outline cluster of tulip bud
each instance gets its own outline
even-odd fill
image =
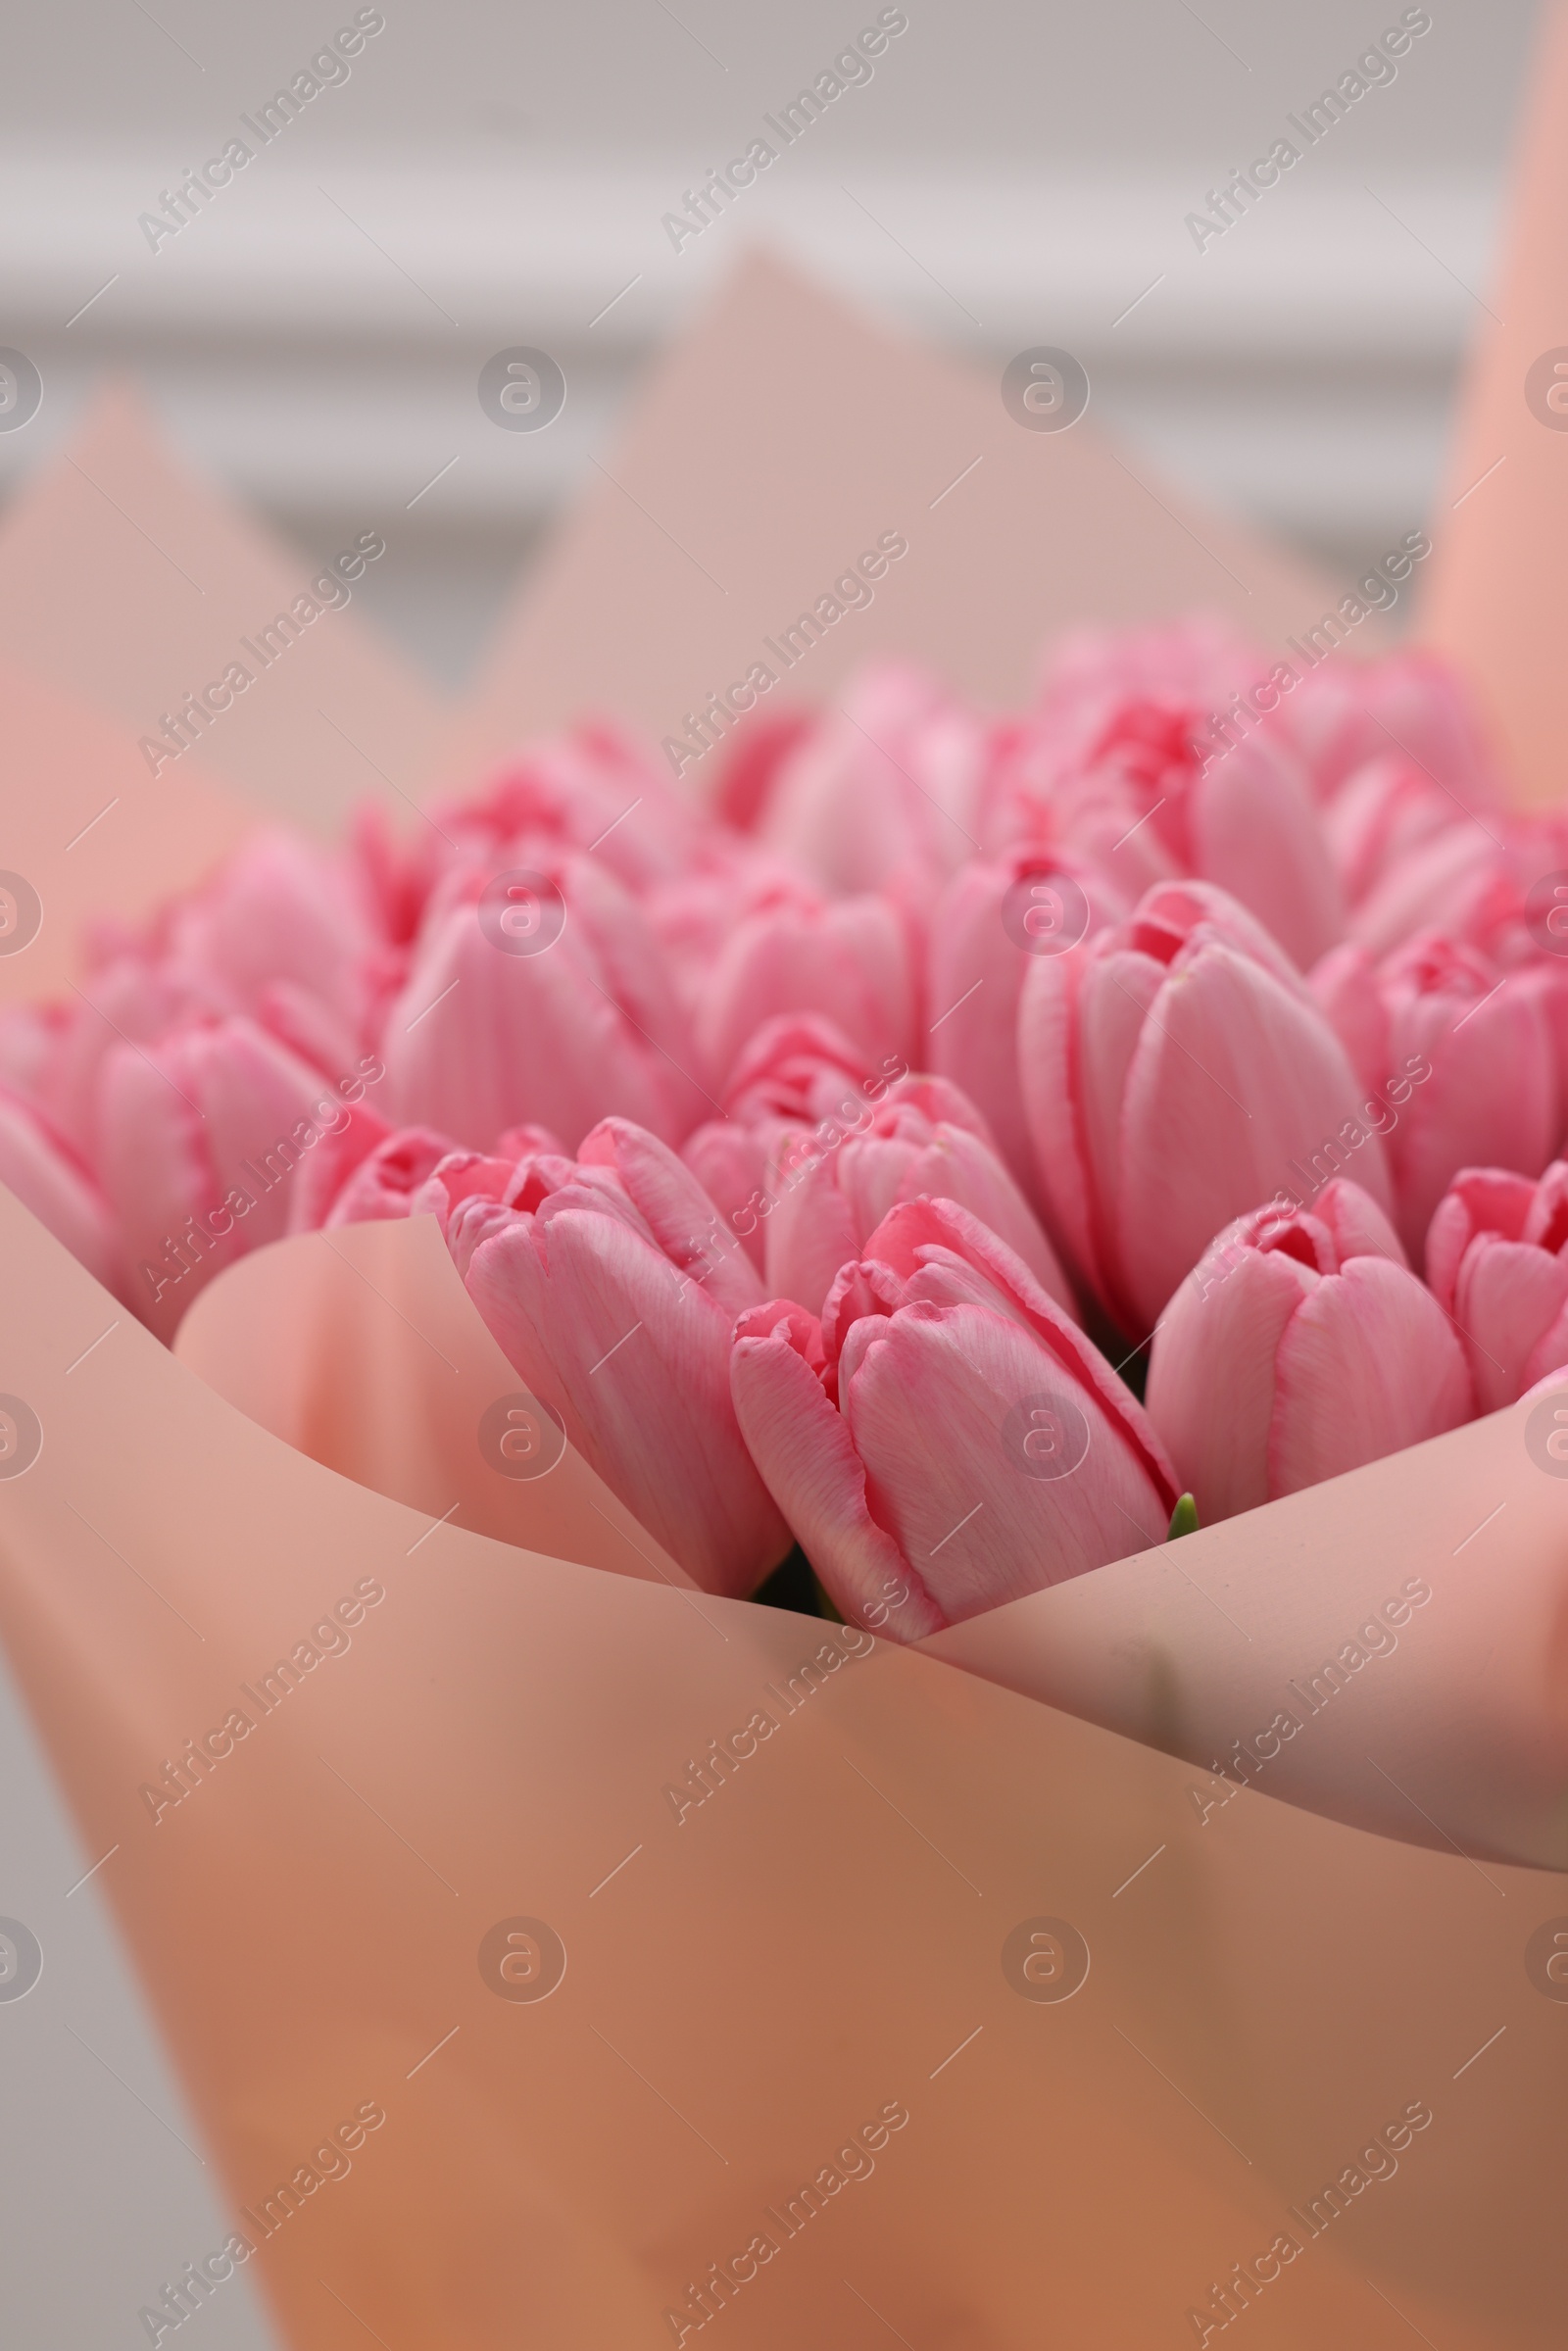
[[[1420,655],[1323,669],[1246,730],[1218,718],[1267,661],[1210,628],[1187,626],[1067,643],[1027,710],[997,718],[898,667],[866,674],[830,714],[796,713],[737,742],[715,806],[698,810],[638,752],[602,726],[525,752],[405,841],[374,812],[335,851],[267,834],[143,931],[101,928],[79,992],[0,1022],[0,1178],[131,1308],[167,1338],[200,1288],[242,1253],[303,1230],[431,1213],[473,1303],[522,1379],[627,1505],[706,1589],[748,1593],[798,1542],[842,1615],[906,1640],[1163,1540],[1184,1494],[1203,1521],[1243,1510],[1502,1406],[1568,1357],[1568,828],[1508,812],[1453,678]]]

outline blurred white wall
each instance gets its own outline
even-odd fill
[[[349,524],[397,522],[395,552],[366,601],[445,677],[461,678],[536,534],[606,441],[636,375],[748,237],[771,240],[856,298],[997,370],[1023,344],[1065,343],[1087,364],[1100,416],[1190,486],[1345,566],[1422,517],[1432,490],[1456,366],[1483,305],[1506,140],[1529,49],[1526,0],[1432,12],[1431,27],[1241,221],[1199,251],[1184,220],[1402,18],[1375,0],[1324,0],[1313,10],[1228,0],[1126,0],[1090,10],[1058,0],[909,0],[907,29],[715,223],[675,251],[661,217],[751,140],[878,9],[809,0],[785,15],[696,0],[604,0],[567,11],[468,0],[416,8],[385,0],[384,27],[269,147],[240,127],[356,11],[286,0],[260,16],[173,1],[76,4],[12,24],[0,106],[0,341],[26,351],[45,376],[45,405],[24,431],[0,435],[0,492],[63,431],[105,367],[133,366],[182,443],[313,549]],[[471,442],[478,367],[505,344],[542,345],[566,370],[568,407],[551,431]],[[259,151],[198,217],[151,249],[137,218],[236,134]]]

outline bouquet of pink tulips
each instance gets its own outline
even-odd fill
[[[635,1515],[707,1590],[752,1593],[798,1544],[843,1617],[906,1640],[1164,1540],[1170,1527],[1242,1511],[1505,1405],[1568,1359],[1568,871],[1562,820],[1508,814],[1452,677],[1413,654],[1302,675],[1198,624],[1068,644],[1030,708],[999,719],[900,669],[872,672],[836,709],[752,738],[706,814],[630,747],[601,727],[522,752],[472,798],[440,806],[405,840],[370,812],[339,850],[268,836],[140,934],[103,925],[83,991],[0,1026],[0,1179],[166,1340],[197,1293],[241,1254],[307,1229],[433,1214],[472,1301],[520,1378]]]

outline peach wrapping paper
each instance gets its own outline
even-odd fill
[[[1457,428],[1433,525],[1434,555],[1424,586],[1421,627],[1428,640],[1459,662],[1480,689],[1520,798],[1538,804],[1559,803],[1565,790],[1561,647],[1568,593],[1568,410],[1562,405],[1568,359],[1568,4],[1545,0],[1515,166],[1509,230],[1462,397]]]
[[[287,2341],[314,2351],[360,2343],[590,2346],[670,2342],[705,2277],[721,2298],[701,2331],[741,2347],[905,2341],[918,2350],[1196,2340],[1189,2309],[1285,2234],[1301,2244],[1244,2313],[1258,2345],[1388,2345],[1411,2324],[1444,2351],[1561,2340],[1557,2184],[1568,2144],[1563,2008],[1528,1972],[1530,1937],[1568,1910],[1562,1879],[1391,1842],[1251,1792],[1201,1818],[1189,1766],[927,1658],[784,1614],[595,1572],[445,1525],[331,1473],[241,1415],[127,1317],[72,1372],[116,1307],[10,1198],[0,1198],[7,1300],[0,1382],[38,1415],[43,1448],[24,1474],[0,1479],[0,1627],[82,1825],[147,1982]],[[565,1974],[544,2000],[509,2000],[480,1966],[487,1935],[516,1919],[543,1922],[565,1946]],[[1008,1937],[1048,1918],[1085,1938],[1089,1976],[1063,2002],[1025,1997]],[[266,2239],[246,2219],[364,2104],[387,2120]],[[265,1715],[245,1694],[348,1594],[385,1593]],[[255,1723],[156,1823],[140,1788],[238,1705]],[[775,1727],[681,1818],[665,1790],[761,1712]],[[1315,1496],[1346,1545],[1361,1541],[1353,1478]],[[1411,2107],[1432,2116],[1389,2164],[1372,2135]],[[1314,2237],[1299,2213],[1352,2166],[1356,2180]],[[865,2162],[851,2135],[888,2110],[908,2117]]]
[[[313,1458],[439,1520],[598,1568],[694,1591],[691,1579],[568,1445],[539,1476],[511,1475],[552,1460],[552,1431],[469,1301],[433,1217],[301,1235],[242,1258],[195,1300],[176,1333],[179,1357],[241,1410]],[[510,1398],[519,1407],[517,1461],[501,1451]]]
[[[1188,1759],[1204,1771],[1197,1801],[1204,1816],[1222,1806],[1230,1779],[1396,1838],[1564,1870],[1568,1860],[1568,1492],[1548,1467],[1554,1402],[1541,1397],[1318,1488],[1001,1607],[923,1641],[925,1653]],[[517,1382],[468,1299],[432,1217],[297,1236],[242,1259],[208,1286],[179,1327],[173,1351],[231,1403],[318,1461],[436,1517],[616,1572],[689,1581],[574,1454],[538,1481],[513,1483],[487,1467],[476,1433],[490,1404]]]
[[[147,800],[197,762],[296,823],[335,834],[356,802],[375,796],[400,808],[428,767],[447,721],[442,700],[364,627],[359,596],[304,624],[264,670],[254,650],[256,636],[300,597],[336,546],[306,553],[284,545],[172,457],[132,389],[120,383],[100,394],[69,450],[43,468],[8,507],[0,530],[0,646],[6,659],[95,712],[122,738]],[[138,742],[239,659],[254,680],[200,735],[199,746],[152,777]],[[387,551],[375,567],[395,567],[403,552],[395,518],[367,514],[365,530],[380,527]]]

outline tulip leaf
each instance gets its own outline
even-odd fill
[[[1171,1517],[1167,1540],[1173,1540],[1199,1530],[1200,1522],[1192,1493],[1185,1493],[1180,1496]]]

